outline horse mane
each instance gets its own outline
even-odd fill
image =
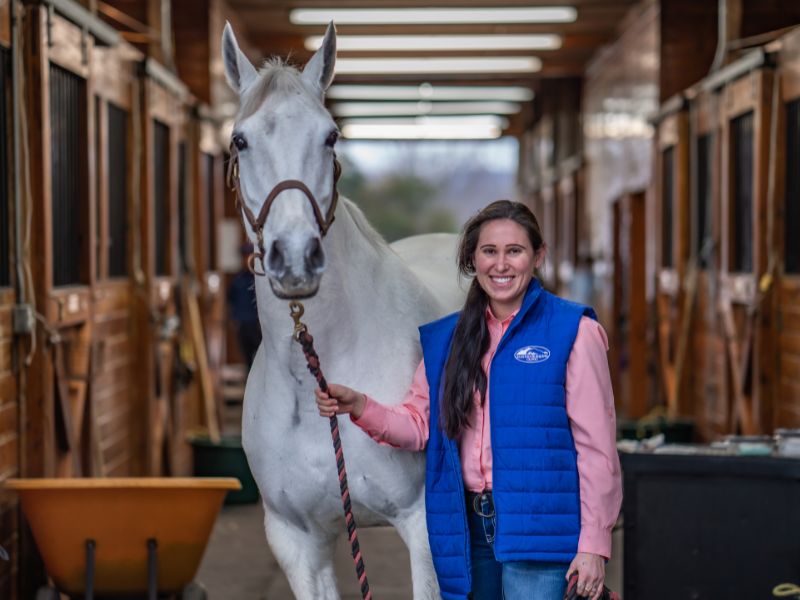
[[[304,84],[299,70],[280,57],[273,57],[265,61],[258,73],[258,78],[251,88],[246,91],[242,98],[237,120],[245,119],[256,112],[270,94],[302,90],[306,96],[317,99]]]
[[[340,197],[340,203],[345,209],[347,213],[353,221],[357,229],[367,240],[373,248],[380,252],[391,252],[390,247],[382,236],[369,222],[361,209],[352,201],[344,197]]]

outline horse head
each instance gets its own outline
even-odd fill
[[[222,42],[223,63],[229,84],[239,95],[240,107],[235,120],[231,142],[231,176],[238,198],[247,234],[257,250],[250,263],[255,273],[267,275],[273,294],[282,298],[301,298],[313,296],[317,292],[326,263],[323,239],[333,219],[337,200],[336,185],[339,169],[333,149],[340,133],[324,105],[324,95],[333,78],[336,49],[336,33],[332,23],[328,26],[322,45],[301,72],[279,60],[268,61],[259,72],[240,49],[230,24],[225,25]]]

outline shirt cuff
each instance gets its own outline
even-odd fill
[[[595,525],[583,524],[581,529],[578,546],[578,552],[594,554],[602,556],[607,560],[611,558],[612,534],[612,528],[606,528]]]
[[[365,394],[365,404],[361,416],[357,418],[351,413],[349,414],[351,421],[362,429],[368,432],[378,429],[383,422],[384,418],[381,409],[384,407]]]

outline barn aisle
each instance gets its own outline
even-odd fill
[[[293,598],[288,584],[265,540],[262,523],[263,511],[260,504],[225,506],[218,518],[210,541],[196,578],[207,588],[209,600],[289,600]],[[381,600],[406,600],[412,597],[408,554],[402,541],[390,527],[359,530],[359,539],[366,558],[367,571],[373,595]],[[348,547],[341,537],[336,556],[336,572],[343,600],[358,600],[360,596]]]

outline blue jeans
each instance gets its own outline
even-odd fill
[[[565,575],[569,565],[565,563],[551,563],[531,561],[512,561],[501,563],[496,560],[494,553],[495,518],[493,503],[489,494],[475,495],[467,493],[467,517],[471,546],[472,600],[562,600],[566,587]]]

